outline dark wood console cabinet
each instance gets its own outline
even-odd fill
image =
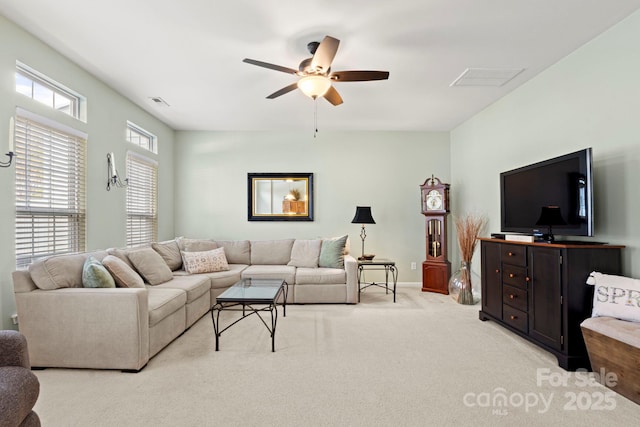
[[[621,246],[598,244],[528,243],[482,238],[481,243],[482,293],[482,308],[479,314],[480,320],[494,320],[515,333],[555,355],[561,368],[572,371],[581,368],[591,368],[579,324],[586,318],[590,317],[592,309],[593,287],[585,284],[590,272],[595,271],[610,274],[621,274]]]

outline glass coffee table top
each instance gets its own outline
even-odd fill
[[[273,302],[276,297],[283,287],[284,281],[279,279],[243,279],[238,282],[226,290],[216,298],[218,303],[225,302],[249,302],[258,303],[262,302],[266,303]]]

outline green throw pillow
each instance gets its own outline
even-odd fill
[[[334,268],[344,268],[344,252],[346,243],[348,236],[344,236],[330,239],[323,239],[318,263],[319,267]]]
[[[82,273],[82,283],[84,288],[115,288],[115,282],[113,278],[107,270],[96,258],[89,256],[84,263]]]

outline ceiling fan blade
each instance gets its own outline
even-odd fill
[[[246,57],[243,61],[243,62],[270,69],[290,74],[297,74],[297,70],[290,68],[277,65],[260,61],[255,60],[247,58]]]
[[[266,97],[268,99],[273,99],[296,89],[297,87],[297,82],[292,84],[291,84],[277,91]]]
[[[335,106],[339,105],[343,103],[343,99],[337,91],[332,85],[324,95],[324,98],[333,105]]]
[[[361,81],[382,80],[386,80],[389,76],[389,72],[385,71],[337,71],[331,73],[330,78],[334,81],[338,82]]]
[[[311,64],[312,69],[325,73],[329,70],[332,62],[336,54],[340,41],[337,39],[330,36],[326,36],[317,48],[313,56]]]

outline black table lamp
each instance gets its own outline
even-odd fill
[[[362,255],[357,259],[362,260],[369,260],[373,259],[374,255],[369,254],[365,256],[364,251],[364,244],[366,236],[365,224],[374,224],[376,223],[372,216],[371,211],[371,207],[367,206],[357,206],[355,215],[351,223],[358,223],[362,224],[360,235],[362,242]]]
[[[551,243],[555,240],[552,231],[552,226],[557,225],[567,225],[563,218],[561,214],[560,207],[556,206],[543,206],[541,209],[541,213],[536,225],[548,226],[548,234],[543,235],[543,239],[550,243]]]

